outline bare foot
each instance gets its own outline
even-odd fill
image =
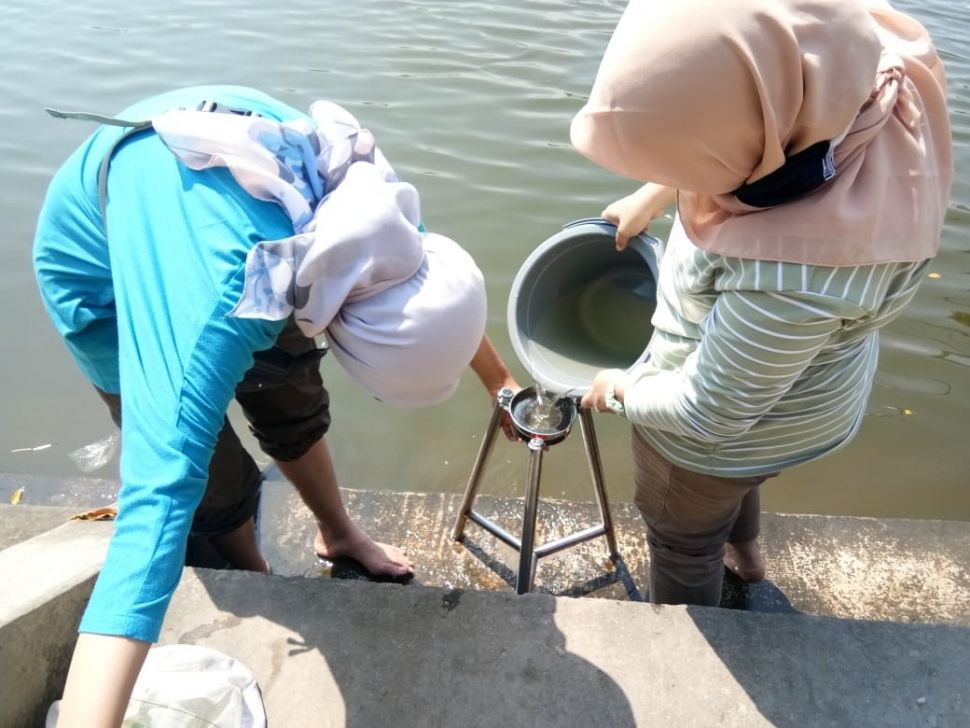
[[[330,560],[343,557],[353,559],[359,563],[373,576],[399,578],[414,575],[413,565],[402,550],[390,545],[376,542],[354,524],[347,533],[340,535],[326,535],[319,529],[314,542],[314,550],[319,557]]]
[[[745,542],[727,543],[723,560],[726,567],[743,581],[750,583],[758,582],[764,579],[766,570],[764,559],[761,554],[757,539]]]

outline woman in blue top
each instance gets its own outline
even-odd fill
[[[180,577],[190,530],[203,535],[237,568],[268,572],[256,540],[253,517],[261,477],[224,417],[231,399],[237,397],[262,447],[299,492],[321,527],[313,547],[320,556],[354,558],[375,576],[397,578],[413,574],[412,564],[399,549],[376,543],[353,522],[343,508],[324,435],[329,424],[328,397],[321,380],[314,334],[326,333],[330,348],[353,377],[378,398],[402,404],[432,403],[451,393],[460,370],[470,364],[491,394],[515,383],[484,334],[484,286],[471,258],[448,239],[424,232],[414,189],[400,181],[352,117],[331,104],[315,119],[253,89],[220,86],[178,90],[142,101],[121,113],[122,119],[154,119],[175,108],[193,110],[164,135],[160,123],[132,135],[115,126],[101,126],[65,163],[52,180],[37,228],[34,257],[38,284],[47,310],[83,373],[90,379],[122,428],[121,488],[115,534],[82,622],[62,705],[59,725],[119,725],[134,681]],[[217,126],[241,130],[241,145],[228,149],[219,130],[203,164],[188,158],[195,133],[214,118]],[[265,281],[279,282],[281,269],[292,273],[275,299]],[[99,177],[106,158],[111,170],[99,191]],[[230,114],[196,112],[204,103]],[[335,159],[343,142],[350,144],[346,160]],[[301,193],[311,216],[298,217]],[[273,268],[289,250],[288,268]],[[360,320],[377,321],[363,330]]]

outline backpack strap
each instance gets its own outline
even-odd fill
[[[144,128],[151,125],[151,120],[134,121],[130,121],[100,114],[86,112],[66,111],[45,107],[45,111],[53,118],[90,121],[103,125],[138,128]]]
[[[62,119],[88,121],[103,125],[126,128],[124,132],[114,141],[101,162],[98,175],[98,191],[99,205],[105,234],[107,234],[106,206],[107,202],[107,178],[111,160],[118,147],[134,135],[152,129],[152,120],[133,121],[95,113],[75,111],[65,111],[46,107],[45,111],[54,118]],[[202,100],[194,110],[213,113],[229,113],[242,116],[260,116],[254,111],[231,107],[214,101]]]
[[[56,118],[63,119],[89,121],[108,126],[122,127],[126,129],[112,144],[103,158],[99,168],[98,179],[98,198],[104,231],[107,235],[106,205],[107,201],[107,177],[111,159],[118,147],[134,134],[148,130],[152,128],[151,120],[131,121],[89,112],[64,111],[50,108],[44,108],[47,113]]]

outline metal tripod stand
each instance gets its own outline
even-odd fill
[[[461,542],[467,521],[471,520],[520,553],[515,592],[522,595],[532,589],[538,559],[600,536],[606,536],[610,556],[615,559],[619,557],[602,471],[602,464],[590,410],[573,407],[572,411],[578,413],[589,469],[601,517],[601,523],[536,547],[535,534],[542,464],[545,450],[567,437],[572,421],[553,437],[529,431],[521,422],[517,421],[511,406],[515,394],[508,388],[500,392],[480,447],[468,481],[457,518],[451,532],[451,539]],[[503,413],[509,413],[519,434],[525,439],[529,452],[528,479],[520,540],[472,508],[478,492],[483,472],[501,424]]]

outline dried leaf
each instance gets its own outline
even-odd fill
[[[117,515],[117,509],[114,507],[106,507],[98,508],[73,515],[70,520],[101,521],[114,520]]]

